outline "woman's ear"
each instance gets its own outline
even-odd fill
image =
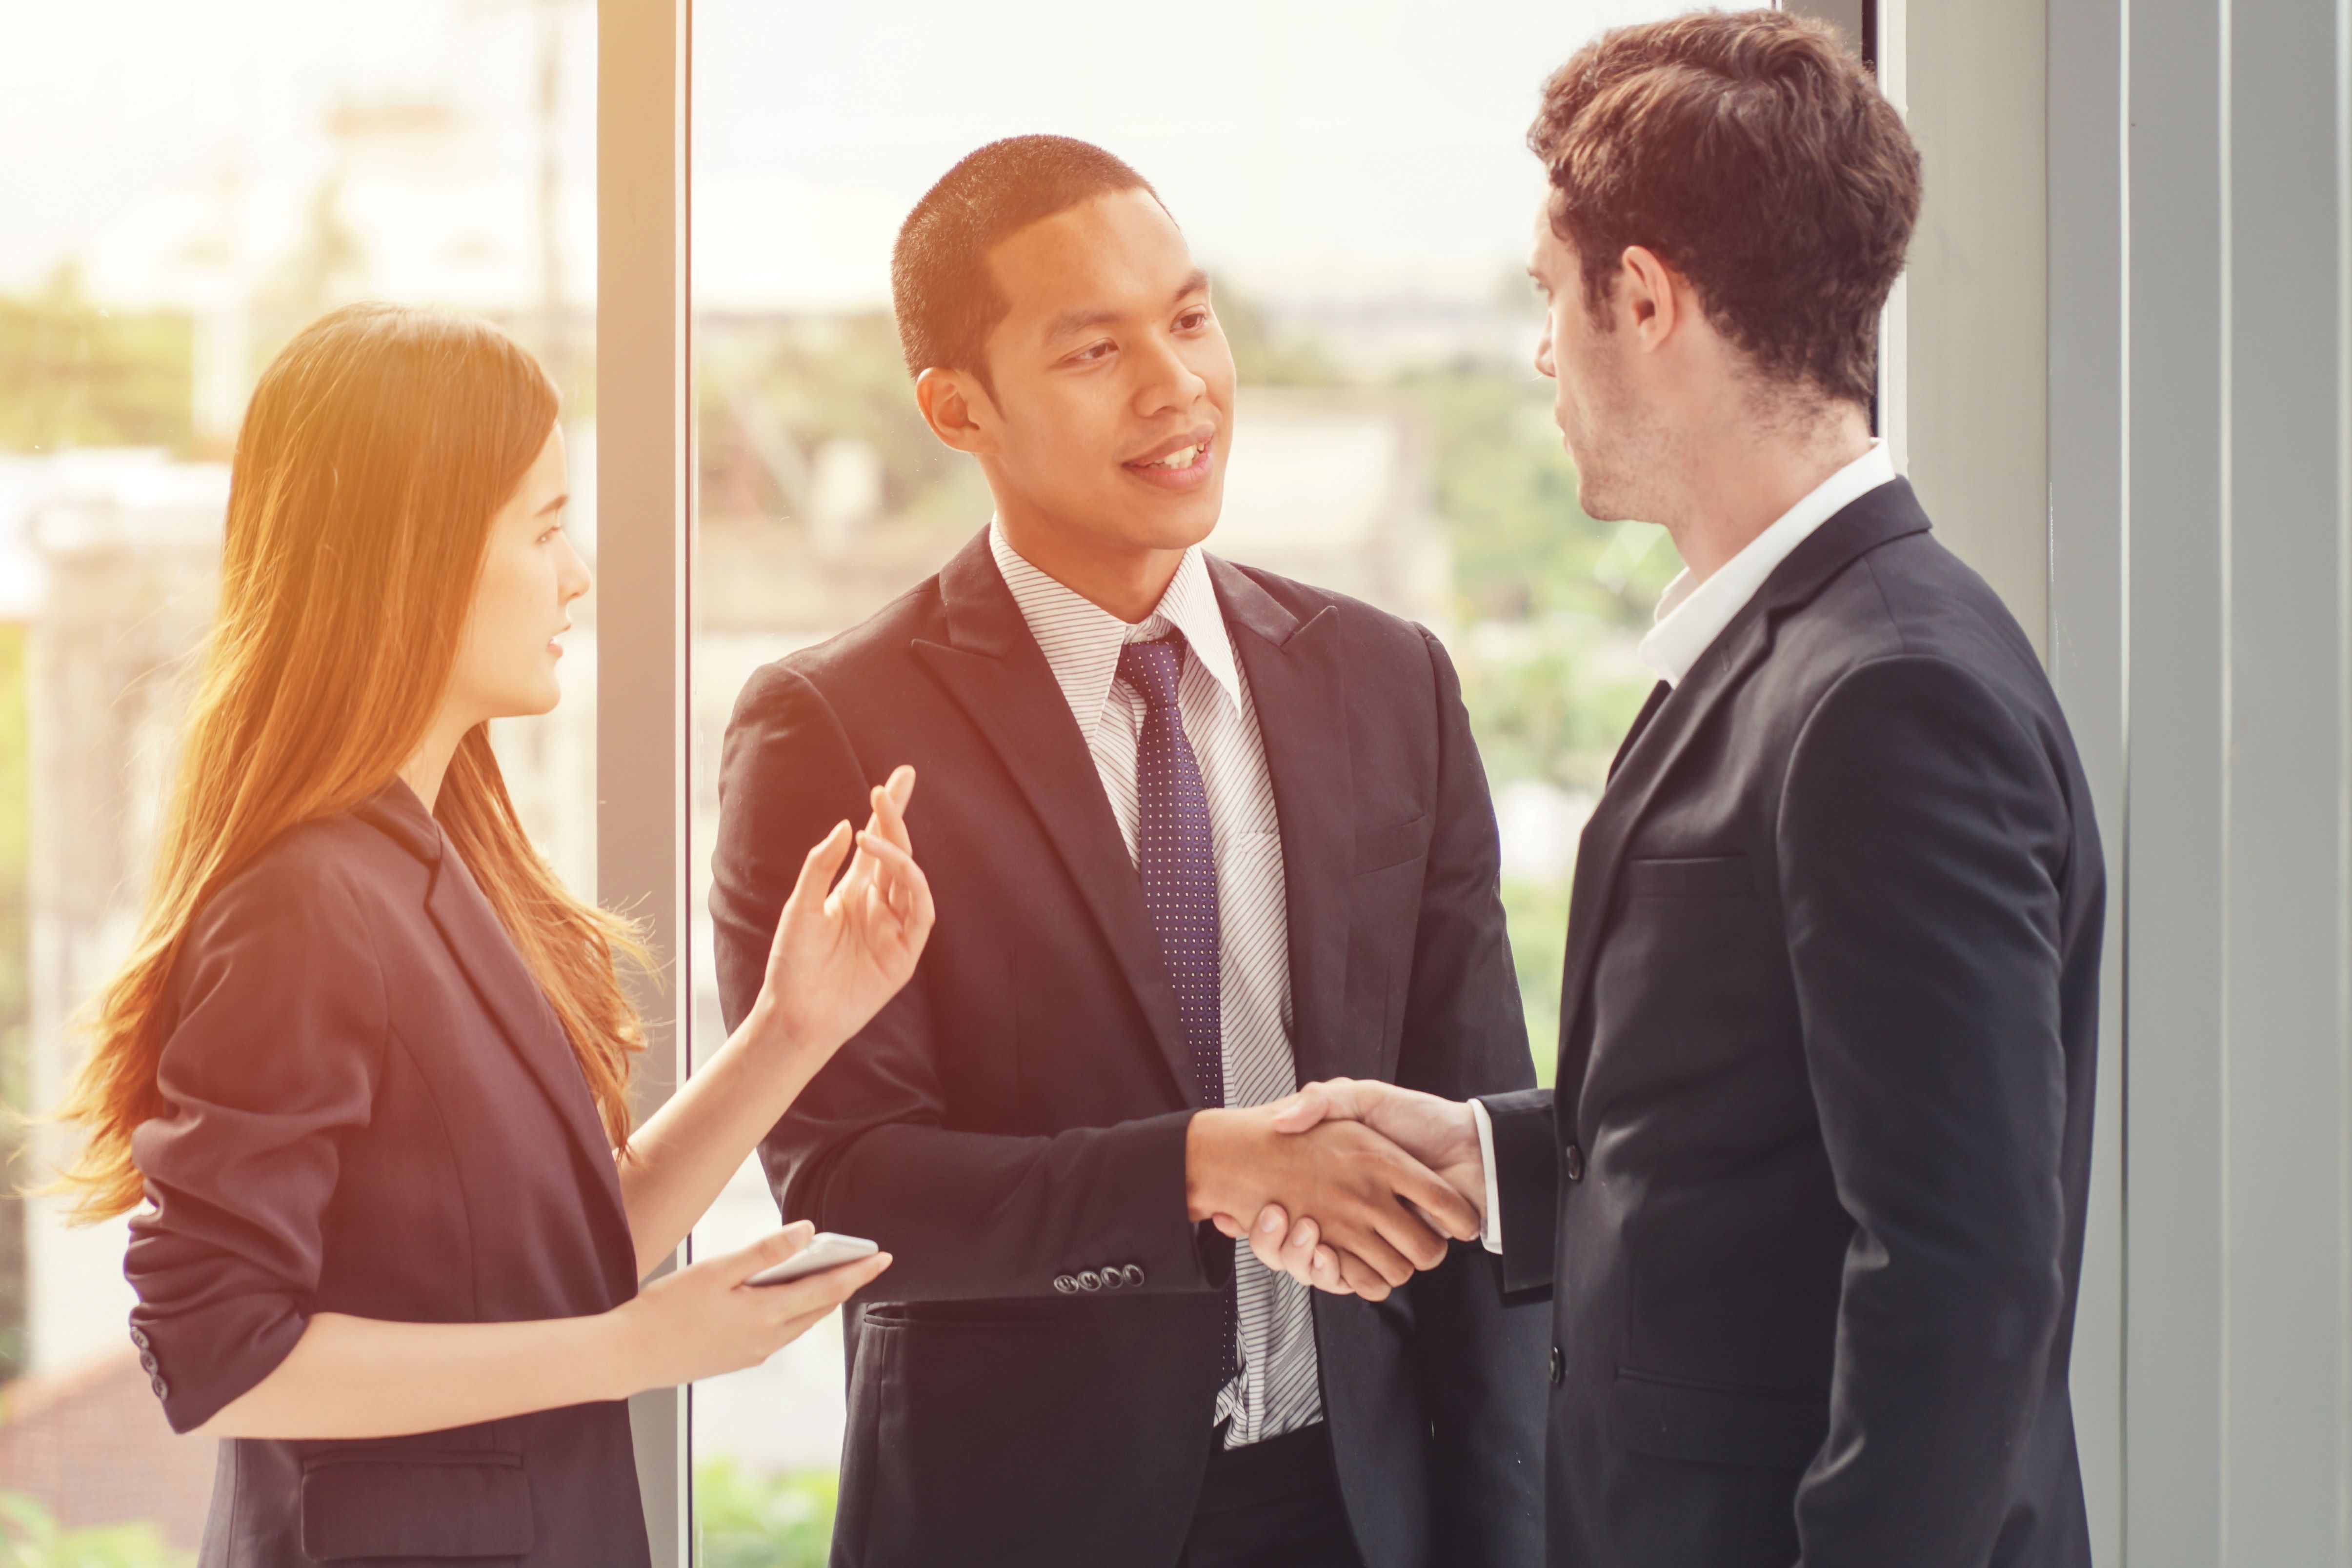
[[[915,382],[915,395],[921,413],[937,437],[951,448],[973,454],[993,451],[993,440],[982,420],[976,417],[975,403],[992,416],[995,410],[984,389],[964,373],[932,366],[922,371]]]

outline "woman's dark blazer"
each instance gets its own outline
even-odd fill
[[[139,1296],[131,1335],[175,1430],[194,1429],[277,1367],[318,1310],[416,1323],[535,1320],[598,1313],[634,1296],[635,1260],[606,1134],[559,1022],[476,885],[414,793],[396,782],[355,811],[291,830],[210,900],[194,924],[171,979],[158,1082],[169,1110],[138,1128],[132,1148],[153,1208],[134,1217],[125,1269]],[[452,1562],[573,1568],[635,1568],[649,1562],[625,1403],[606,1401],[415,1436],[362,1441],[225,1440],[201,1557],[203,1568],[275,1568],[361,1559],[374,1567]]]

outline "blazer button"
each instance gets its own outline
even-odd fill
[[[1146,1282],[1146,1273],[1140,1266],[1131,1264],[1124,1267],[1122,1272],[1127,1285],[1131,1288],[1141,1288]]]
[[[1101,1275],[1093,1269],[1087,1269],[1080,1272],[1076,1278],[1076,1282],[1081,1289],[1087,1292],[1097,1292],[1103,1288],[1103,1279]]]
[[[135,1346],[143,1351],[152,1350],[151,1341],[142,1329],[134,1326],[129,1330],[130,1338]]]
[[[1572,1142],[1565,1146],[1563,1160],[1565,1173],[1570,1183],[1580,1182],[1584,1173],[1584,1157],[1580,1147]]]
[[[151,1388],[158,1399],[166,1399],[169,1395],[169,1389],[165,1381],[158,1374],[151,1377]]]
[[[1115,1265],[1101,1270],[1101,1277],[1105,1289],[1114,1290],[1123,1288],[1125,1281],[1122,1269]]]
[[[160,1372],[159,1364],[151,1352],[142,1352],[139,1359],[141,1366],[152,1375]]]
[[[1077,1293],[1079,1286],[1075,1278],[1067,1274],[1061,1274],[1053,1280],[1053,1288],[1056,1292],[1066,1295]]]
[[[1564,1359],[1562,1350],[1556,1344],[1550,1347],[1549,1357],[1549,1381],[1555,1386],[1560,1386],[1564,1378]]]

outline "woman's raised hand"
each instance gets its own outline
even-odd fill
[[[854,833],[845,820],[812,848],[781,916],[753,1018],[793,1056],[814,1053],[810,1072],[868,1020],[910,979],[933,924],[934,910],[928,882],[914,858],[903,814],[915,784],[914,769],[900,765],[884,784],[870,790],[872,815],[866,828]],[[845,875],[834,881],[854,843],[856,852]]]

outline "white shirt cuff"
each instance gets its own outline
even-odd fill
[[[1498,1185],[1491,1118],[1482,1101],[1473,1099],[1470,1103],[1478,1135],[1485,1187],[1484,1215],[1480,1240],[1486,1250],[1499,1255],[1503,1250]]]

